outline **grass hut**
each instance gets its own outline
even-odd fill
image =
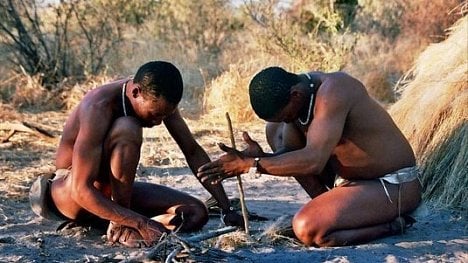
[[[468,38],[468,15],[458,21],[450,30],[450,35],[445,41],[431,45],[421,53],[414,66],[406,78],[406,83],[401,86],[401,97],[389,110],[395,121],[409,140],[416,154],[418,162],[422,169],[422,181],[424,189],[424,198],[440,205],[461,208],[468,212],[468,175],[468,135]]]

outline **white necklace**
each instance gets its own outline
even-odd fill
[[[125,98],[125,94],[127,82],[125,82],[122,87],[122,105],[125,118],[126,117],[128,116],[127,114],[126,107]]]
[[[311,114],[312,110],[313,101],[314,97],[314,93],[313,90],[314,84],[312,83],[310,83],[309,86],[311,89],[311,94],[309,106],[307,117],[305,121],[302,121],[300,117],[298,119],[301,125],[307,125],[310,119]],[[311,76],[307,73],[305,73],[306,77],[310,80],[311,80]]]

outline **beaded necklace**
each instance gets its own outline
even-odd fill
[[[122,87],[122,105],[125,118],[126,117],[128,116],[127,113],[126,109],[125,96],[126,98],[125,94],[127,83],[128,82],[125,82]]]
[[[302,121],[300,117],[298,119],[301,125],[307,125],[310,119],[314,99],[314,95],[315,95],[313,90],[314,86],[314,84],[312,83],[310,83],[309,86],[312,90],[310,100],[308,112],[307,117],[305,121]],[[309,73],[305,73],[305,75],[309,80],[310,81],[312,80],[311,75],[310,77]]]

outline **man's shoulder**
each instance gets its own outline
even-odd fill
[[[332,93],[345,94],[354,94],[352,93],[364,95],[363,92],[365,93],[366,90],[362,82],[350,75],[345,72],[339,71],[337,72],[325,73],[322,78],[322,84],[320,88],[325,89]]]
[[[323,81],[343,82],[360,82],[356,78],[347,73],[343,71],[337,71],[335,72],[323,73],[323,78],[322,76]]]

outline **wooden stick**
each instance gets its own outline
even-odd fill
[[[176,247],[168,256],[165,261],[165,263],[172,263],[175,258],[179,252],[184,248],[181,247]]]
[[[160,249],[162,245],[170,243],[174,243],[174,239],[176,239],[180,245],[184,244],[190,247],[197,247],[196,243],[200,243],[202,241],[212,238],[217,237],[224,234],[236,231],[238,228],[233,226],[230,226],[210,231],[186,238],[184,239],[178,236],[173,232],[171,233],[161,241],[148,252],[146,257],[150,259],[155,259],[160,252]],[[140,258],[136,258],[135,261],[141,260]]]
[[[240,196],[240,200],[242,212],[242,214],[244,222],[245,232],[248,237],[250,235],[249,230],[249,225],[248,214],[245,201],[243,188],[242,181],[240,175],[237,175],[236,178],[237,178],[238,188]],[[226,119],[227,119],[230,136],[232,148],[236,150],[236,146],[233,132],[232,123],[228,112],[226,112]]]
[[[210,231],[206,233],[204,233],[186,238],[186,241],[193,243],[201,242],[201,241],[215,237],[228,233],[232,232],[238,229],[237,228],[237,227],[230,226]]]
[[[20,132],[24,132],[37,135],[45,136],[50,138],[54,138],[55,136],[50,132],[34,124],[26,122],[16,123],[5,122],[1,122],[0,125],[0,130],[8,130]],[[9,139],[9,137],[6,138]]]

